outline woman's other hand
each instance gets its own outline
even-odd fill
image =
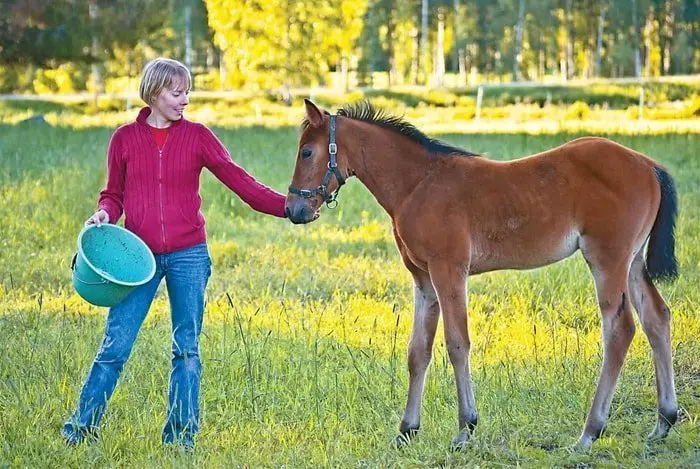
[[[108,213],[104,210],[100,209],[93,214],[85,223],[85,226],[88,226],[94,224],[99,227],[103,224],[109,223],[109,217]]]

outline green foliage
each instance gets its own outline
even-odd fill
[[[427,2],[426,32],[422,28],[420,1],[372,0],[170,0],[4,0],[0,17],[0,64],[38,67],[52,70],[66,63],[88,65],[96,63],[105,69],[106,78],[137,75],[147,61],[157,56],[168,56],[184,61],[189,57],[194,74],[204,74],[202,86],[232,88],[273,89],[280,86],[301,87],[328,85],[331,72],[343,73],[345,65],[358,86],[377,86],[376,73],[391,74],[391,85],[443,83],[437,80],[436,50],[443,50],[446,69],[456,74],[460,67],[467,73],[454,81],[460,85],[509,80],[514,63],[524,79],[603,77],[633,77],[638,70],[643,78],[674,74],[691,74],[700,72],[700,36],[696,34],[699,10],[695,2],[683,0],[642,0],[628,1],[590,0],[583,2],[504,0],[497,1],[471,0]],[[524,5],[522,46],[516,56],[516,28],[520,3]],[[620,110],[632,104],[619,96],[599,97]],[[9,74],[0,83],[0,89],[30,89],[7,84],[15,81]],[[518,95],[500,97],[499,105],[516,104]],[[221,64],[226,75],[214,77]],[[600,70],[594,63],[600,55]],[[635,56],[642,60],[636,68]],[[601,33],[600,50],[596,40]],[[546,97],[535,97],[540,104]]]
[[[635,83],[623,84],[611,84],[593,82],[589,84],[562,86],[543,85],[537,86],[499,86],[495,85],[484,87],[484,93],[483,104],[489,106],[500,106],[521,103],[535,103],[543,106],[548,103],[569,105],[581,100],[590,106],[602,106],[615,109],[625,109],[629,106],[638,103],[640,85]],[[690,82],[673,82],[649,81],[644,84],[645,98],[647,102],[661,103],[671,101],[686,100],[700,91],[700,83]],[[471,97],[476,95],[476,89],[470,89],[466,91]]]
[[[194,76],[194,90],[217,90],[222,89],[223,83],[222,83],[220,74],[216,71],[210,71],[202,74],[198,74]]]
[[[687,107],[688,113],[693,117],[700,117],[700,95],[694,95]]]
[[[55,69],[39,69],[34,76],[33,85],[34,91],[39,94],[63,94],[74,93],[79,90],[85,88],[87,77],[85,71],[72,64],[65,64]]]
[[[313,95],[313,100],[322,106],[332,109],[342,106],[344,104],[359,101],[365,98],[365,94],[360,91],[356,91],[349,93],[317,93]]]
[[[429,90],[425,95],[421,96],[427,104],[433,105],[439,107],[450,107],[454,106],[457,100],[457,96],[452,93],[442,90]]]
[[[374,106],[399,114],[406,109],[406,103],[401,100],[391,97],[389,97],[379,94],[372,96],[371,101]]]
[[[466,120],[464,121],[470,120],[474,118],[476,113],[476,108],[473,106],[465,106],[461,107],[455,108],[455,112],[452,117],[456,120]]]
[[[28,71],[27,68],[15,65],[0,65],[0,93],[14,93],[27,91],[31,89],[32,85],[31,75]]]
[[[578,101],[573,104],[567,108],[566,117],[570,119],[574,119],[583,120],[588,118],[590,114],[590,109],[586,103],[581,101]]]
[[[339,4],[331,0],[312,2],[301,0],[244,0],[206,0],[210,28],[214,31],[214,40],[223,52],[227,69],[229,84],[237,86],[249,86],[267,89],[283,85],[319,84],[326,73],[340,64],[341,59],[349,57],[362,25],[361,19],[367,4],[367,0],[349,0]]]
[[[22,63],[40,66],[55,65],[67,62],[88,63],[105,59],[100,51],[89,52],[94,38],[103,45],[100,50],[111,51],[119,47],[133,48],[137,42],[142,41],[155,29],[162,27],[168,11],[159,0],[139,0],[136,4],[131,0],[112,0],[108,2],[89,0],[9,0],[3,3],[4,14],[0,17],[0,64]],[[95,15],[91,17],[91,7]],[[98,56],[90,55],[96,52]]]
[[[7,0],[2,3],[3,12],[0,19],[0,64],[27,64],[46,66],[57,62],[74,61],[82,62],[90,58],[83,52],[90,44],[90,29],[83,26],[88,23],[88,0],[69,1],[65,0]]]
[[[104,90],[106,94],[115,94],[122,93],[130,91],[132,92],[136,90],[138,86],[138,79],[133,77],[125,76],[118,77],[109,78],[105,80],[105,88]],[[90,90],[94,92],[94,88]]]
[[[696,96],[685,102],[679,102],[667,104],[652,108],[643,108],[643,119],[659,120],[690,119],[700,117],[700,96]],[[634,106],[627,109],[627,116],[632,119],[639,119],[639,106]]]

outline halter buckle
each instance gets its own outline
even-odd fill
[[[330,143],[329,146],[329,152],[332,156],[333,155],[337,154],[337,144],[335,143]]]

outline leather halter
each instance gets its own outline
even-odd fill
[[[336,121],[337,115],[329,115],[330,120],[329,143],[328,149],[329,153],[329,161],[327,165],[327,169],[321,183],[317,188],[311,189],[306,189],[298,188],[292,185],[289,186],[289,192],[306,199],[315,198],[318,194],[322,195],[324,201],[329,208],[335,208],[337,205],[337,196],[341,186],[345,183],[345,179],[338,168],[336,157],[337,153],[336,134]],[[338,183],[338,188],[332,193],[328,193],[328,186],[334,175]]]

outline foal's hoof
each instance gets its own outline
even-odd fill
[[[667,421],[663,420],[659,420],[656,425],[654,429],[647,437],[647,442],[653,442],[658,441],[664,439],[668,434],[672,425],[670,425]]]
[[[580,453],[588,451],[591,448],[592,444],[595,440],[588,436],[581,436],[577,442],[573,445],[568,447],[568,451],[571,453]]]
[[[415,427],[414,429],[410,429],[400,432],[398,436],[393,440],[392,446],[397,449],[400,449],[408,447],[413,439],[417,437],[419,429]]]
[[[679,418],[680,412],[679,410],[675,410],[666,414],[668,415],[662,415],[660,414],[655,427],[653,431],[648,435],[647,440],[651,442],[657,441],[665,438],[668,434],[671,428],[676,422]]]
[[[454,452],[460,452],[465,451],[471,439],[471,435],[470,430],[463,430],[452,439],[450,447],[450,450]]]

